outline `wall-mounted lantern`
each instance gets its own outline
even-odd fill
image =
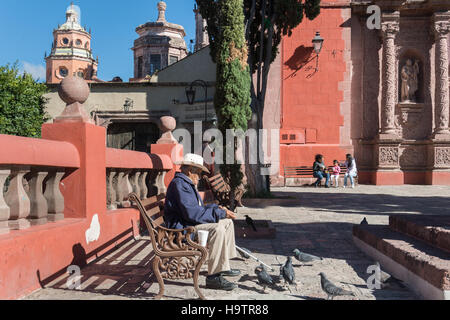
[[[315,36],[312,41],[314,49],[314,50],[316,53],[316,72],[318,71],[319,55],[322,49],[324,41],[320,34],[320,31],[317,31]]]

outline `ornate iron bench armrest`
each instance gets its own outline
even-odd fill
[[[202,255],[206,255],[207,253],[206,249],[197,243],[191,240],[191,235],[196,232],[194,227],[190,227],[183,229],[169,229],[162,226],[157,227],[157,232],[164,232],[164,235],[160,235],[158,239],[162,239],[167,240],[162,243],[160,243],[161,253],[166,254],[172,256],[177,255],[175,256],[198,255],[199,251]],[[196,249],[194,250],[188,250],[190,249]]]

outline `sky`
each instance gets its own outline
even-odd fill
[[[158,0],[73,0],[74,4],[79,6],[81,10],[81,25],[92,29],[92,39],[91,44],[94,57],[99,56],[98,77],[103,80],[112,80],[115,76],[119,76],[125,81],[133,77],[133,42],[139,37],[135,31],[136,27],[150,21],[156,21],[158,16],[157,6]],[[20,69],[32,74],[36,78],[45,79],[45,63],[44,56],[45,52],[50,53],[53,39],[53,29],[65,22],[65,13],[72,0],[0,0],[0,66],[18,61]],[[188,47],[190,39],[195,39],[195,16],[193,12],[195,0],[164,0],[167,4],[166,21],[184,26],[186,33],[185,41]]]

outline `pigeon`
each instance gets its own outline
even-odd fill
[[[260,285],[263,286],[263,292],[265,292],[267,286],[272,286],[274,285],[274,281],[271,276],[267,273],[266,268],[261,263],[261,265],[255,268],[255,272],[257,275],[258,280]]]
[[[247,214],[246,216],[246,221],[247,225],[249,225],[256,233],[257,231],[257,230],[254,224],[254,222],[252,218],[250,218]]]
[[[240,255],[242,258],[246,259],[250,259],[251,257],[249,255],[242,252],[238,250],[237,251]],[[253,253],[249,250],[245,248],[240,248],[244,251],[250,254],[251,254]]]
[[[366,217],[361,221],[360,225],[368,225],[368,221],[367,221]]]
[[[327,300],[329,300],[330,296],[332,301],[335,296],[340,296],[349,295],[354,296],[356,295],[352,292],[338,287],[328,280],[326,276],[322,271],[319,275],[321,276],[321,284],[322,290],[328,295]]]
[[[292,261],[292,257],[288,256],[287,259],[286,263],[280,267],[280,275],[285,281],[285,285],[287,284],[291,285],[295,284],[297,288],[297,284],[295,281],[295,272],[293,268]],[[290,292],[290,288],[288,285],[289,290]]]
[[[298,249],[294,249],[296,250],[293,250],[294,256],[298,261],[303,262],[310,262],[314,261],[323,260],[323,258],[312,255],[302,252]]]

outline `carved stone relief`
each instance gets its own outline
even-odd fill
[[[380,166],[398,166],[399,162],[399,149],[396,147],[379,147],[379,162]]]

